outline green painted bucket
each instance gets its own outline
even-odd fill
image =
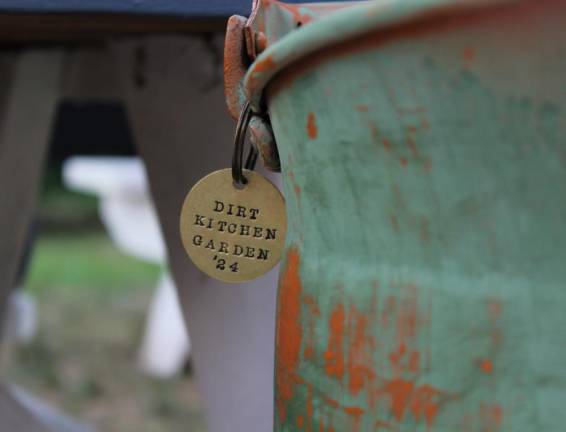
[[[257,111],[267,110],[276,140],[283,174],[289,224],[286,256],[280,281],[276,357],[276,431],[546,431],[566,431],[566,88],[566,2],[560,0],[486,1],[397,0],[296,6],[270,1],[258,2],[247,28],[262,45],[244,80],[244,93]]]

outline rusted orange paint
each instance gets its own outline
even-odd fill
[[[306,360],[310,360],[314,359],[315,353],[315,326],[316,320],[320,315],[320,309],[317,304],[315,299],[311,296],[303,296],[303,302],[307,313],[306,324],[307,328],[305,342],[304,357]]]
[[[256,62],[253,71],[259,73],[267,72],[276,68],[278,66],[273,58],[273,56],[269,55],[264,59]]]
[[[345,370],[344,353],[343,354],[344,346],[345,318],[345,310],[343,304],[338,304],[331,313],[329,320],[329,336],[327,349],[324,354],[325,368],[327,375],[339,379],[343,378]]]
[[[293,190],[297,198],[299,198],[301,194],[301,189],[299,185],[297,183],[293,172],[289,170],[288,172],[288,176],[292,184],[293,188]]]
[[[441,398],[445,393],[427,384],[417,386],[414,382],[406,380],[402,378],[397,378],[385,382],[382,388],[377,390],[382,396],[389,399],[391,406],[391,412],[396,421],[401,422],[409,411],[417,422],[424,420],[429,427],[433,425],[440,408]]]
[[[482,432],[496,432],[500,430],[503,423],[504,414],[503,409],[501,405],[497,403],[490,403],[488,404],[482,404],[480,408],[480,416],[482,424]]]
[[[408,381],[399,378],[390,381],[386,383],[382,390],[377,390],[381,392],[390,399],[391,407],[391,411],[396,421],[401,421],[404,417],[406,411],[409,405],[412,393],[414,389],[414,384]]]
[[[383,138],[382,141],[383,146],[386,151],[390,151],[392,148],[391,141],[389,139],[385,138]]]
[[[348,319],[349,323],[350,343],[348,354],[348,371],[349,379],[348,384],[350,393],[356,396],[366,385],[366,380],[372,382],[376,375],[372,368],[371,345],[371,339],[367,333],[368,329],[368,318],[362,313],[361,313],[352,305],[349,310],[349,314]]]
[[[487,374],[491,374],[493,371],[493,364],[491,360],[489,359],[483,359],[479,361],[479,366],[482,371]]]
[[[402,362],[406,355],[407,349],[404,341],[401,340],[398,347],[390,353],[388,357],[392,367],[395,375],[400,375],[404,368]]]
[[[308,114],[307,119],[307,123],[306,128],[308,136],[311,139],[316,139],[318,134],[318,128],[316,124],[316,119],[315,115],[312,112]]]
[[[294,396],[294,381],[291,377],[296,374],[299,363],[303,329],[301,325],[301,301],[302,285],[299,272],[300,260],[298,251],[294,248],[290,248],[287,253],[286,265],[281,277],[278,307],[278,320],[276,366],[276,400],[281,420],[284,421],[286,413],[286,403]]]
[[[350,416],[352,420],[351,427],[351,432],[359,432],[361,420],[364,413],[363,409],[359,407],[345,407],[344,412]]]
[[[426,384],[416,388],[410,409],[415,419],[419,422],[423,417],[428,427],[432,426],[440,408],[440,398],[444,393],[430,385]]]
[[[339,302],[331,310],[328,322],[328,342],[323,357],[326,374],[331,379],[341,381],[347,378],[347,389],[353,397],[365,391],[369,408],[386,407],[395,422],[402,422],[411,417],[412,421],[425,423],[428,427],[432,427],[443,403],[451,398],[446,392],[426,383],[417,383],[421,358],[417,343],[418,334],[429,318],[419,312],[419,287],[413,283],[393,283],[392,287],[399,295],[386,297],[380,314],[378,310],[377,290],[367,311],[360,310],[352,301],[346,306]],[[278,310],[279,314],[277,365],[277,401],[280,420],[285,421],[286,406],[301,386],[306,395],[303,412],[296,419],[298,430],[312,431],[317,426],[319,430],[324,430],[321,418],[315,418],[315,407],[323,403],[335,413],[341,412],[349,417],[350,424],[348,429],[354,432],[360,428],[366,411],[360,406],[344,406],[320,393],[316,393],[317,403],[314,399],[314,386],[298,374],[298,362],[316,359],[314,349],[315,344],[314,329],[317,321],[321,316],[321,311],[314,297],[303,294],[300,276],[300,258],[296,249],[291,248],[287,255],[286,264],[282,275]],[[373,355],[377,345],[371,332],[374,315],[380,315],[379,325],[396,338],[397,346],[389,355],[393,374],[391,378],[376,374]],[[489,301],[487,307],[494,319],[502,313],[496,303]],[[484,410],[484,416],[495,421],[497,410]],[[334,430],[328,417],[325,421],[327,431]],[[385,423],[378,427],[387,430],[396,430]],[[302,358],[300,349],[304,349]]]
[[[356,110],[360,112],[364,112],[364,113],[369,111],[369,106],[364,104],[361,104],[356,106]]]
[[[251,71],[249,78],[249,85],[255,89],[258,85],[262,74],[267,73],[277,68],[277,64],[273,58],[273,56],[269,55],[263,59],[255,62],[254,67]]]
[[[392,366],[394,377],[390,379],[379,376],[373,368],[374,363],[373,354],[376,344],[369,332],[371,318],[351,303],[347,308],[342,304],[338,304],[332,309],[328,324],[329,334],[327,349],[324,355],[326,372],[329,377],[340,380],[344,377],[348,377],[348,390],[354,396],[358,396],[363,389],[367,392],[368,404],[373,410],[377,406],[387,406],[393,418],[398,422],[402,422],[410,415],[417,422],[424,422],[429,428],[433,425],[443,401],[450,398],[447,393],[428,384],[417,384],[420,367],[421,356],[415,345],[419,329],[427,323],[427,318],[420,315],[418,309],[418,288],[416,284],[406,283],[398,286],[404,296],[397,298],[389,295],[385,300],[380,322],[384,329],[390,328],[390,323],[394,324],[389,331],[393,331],[398,341],[397,349],[392,351],[389,356]],[[359,407],[341,407],[337,401],[325,400],[335,411],[340,410],[351,415],[352,423],[349,430],[355,430],[361,423],[365,411]],[[344,370],[344,357],[348,359]],[[410,374],[415,378],[408,378],[406,374]],[[390,425],[384,423],[383,428]]]
[[[241,110],[240,92],[242,79],[245,75],[247,68],[243,63],[241,54],[244,49],[244,41],[243,34],[246,21],[243,17],[233,16],[228,19],[225,41],[224,58],[224,89],[225,97],[229,113],[233,119],[237,120]]]
[[[407,158],[403,157],[401,157],[400,160],[401,165],[404,167],[406,167],[408,163],[408,162]]]
[[[319,316],[320,316],[320,309],[314,297],[309,295],[305,295],[303,298],[303,303],[307,306],[309,311],[312,315]]]

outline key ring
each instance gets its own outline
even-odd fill
[[[243,173],[243,169],[250,170],[254,170],[258,157],[258,152],[253,144],[250,145],[250,149],[244,166],[243,163],[243,158],[245,142],[248,126],[253,114],[251,108],[250,104],[247,100],[242,110],[239,117],[234,138],[234,151],[232,159],[232,176],[235,186],[241,188],[248,182]]]

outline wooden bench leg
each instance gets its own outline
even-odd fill
[[[181,245],[179,230],[179,212],[186,193],[195,182],[210,171],[229,166],[231,156],[234,124],[226,112],[222,86],[221,50],[214,51],[210,44],[199,38],[148,39],[143,45],[132,41],[115,46],[116,59],[137,144],[146,163],[152,191],[167,244],[171,267],[177,285],[191,339],[197,378],[208,414],[208,427],[211,432],[271,431],[273,408],[273,366],[276,271],[260,280],[241,286],[215,282],[198,271],[188,259]]]
[[[26,51],[19,54],[0,54],[0,75],[4,78],[0,92],[0,321],[2,317],[8,296],[13,287],[19,263],[24,249],[26,237],[32,219],[45,153],[47,146],[53,117],[59,93],[60,76],[63,54],[58,51]]]
[[[59,85],[63,54],[58,51],[25,51],[18,54],[8,53],[0,55],[0,253],[0,324],[4,320],[7,298],[13,288],[19,263],[24,250],[26,238],[32,219],[45,151],[47,147],[51,124],[59,93]],[[0,388],[0,417],[2,421],[2,430],[23,430],[33,432],[46,430],[40,424],[23,406],[19,406],[5,391]]]

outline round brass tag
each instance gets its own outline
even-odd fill
[[[242,282],[256,278],[266,273],[275,266],[280,259],[285,240],[286,228],[286,218],[284,198],[276,187],[262,175],[252,171],[244,171],[248,182],[241,190],[234,186],[231,169],[224,169],[212,173],[200,180],[191,190],[185,200],[182,208],[180,224],[181,235],[184,247],[191,259],[198,268],[210,276],[225,282]]]

